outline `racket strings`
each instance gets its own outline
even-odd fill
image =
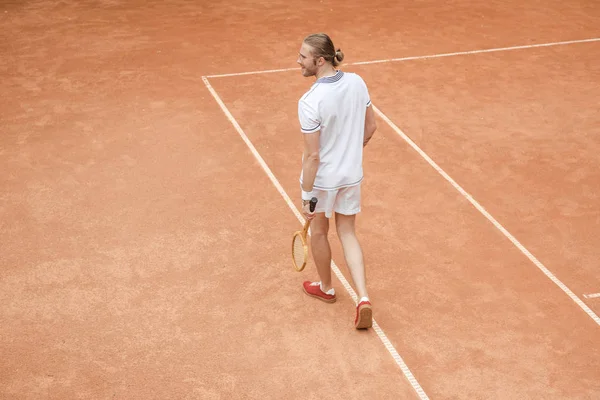
[[[293,240],[293,244],[292,248],[293,254],[293,260],[297,267],[302,267],[305,262],[306,262],[304,245],[302,241],[302,239],[300,235],[296,235]]]

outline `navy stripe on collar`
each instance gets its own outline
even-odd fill
[[[343,76],[343,71],[339,70],[338,70],[336,74],[332,76],[324,77],[317,80],[317,83],[333,83],[339,81]]]

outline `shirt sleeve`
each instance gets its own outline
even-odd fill
[[[306,133],[313,133],[319,131],[321,126],[321,121],[317,111],[315,108],[303,100],[300,100],[298,106],[298,112],[299,120],[301,128],[301,132]]]

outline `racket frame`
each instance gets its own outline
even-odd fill
[[[294,233],[292,240],[292,262],[296,271],[301,272],[306,266],[308,259],[308,247],[307,238],[308,230],[310,225],[310,221],[306,219],[303,229]],[[297,236],[300,239],[302,244],[304,255],[303,260],[304,260],[301,266],[297,265],[294,255],[294,245]],[[313,197],[310,201],[310,206],[309,208],[311,212],[314,212],[317,202],[317,198]]]

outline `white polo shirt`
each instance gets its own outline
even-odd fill
[[[357,185],[362,181],[363,177],[362,159],[366,108],[370,106],[371,102],[366,84],[358,74],[338,71],[335,75],[318,79],[309,90],[300,99],[298,105],[298,111],[301,130],[305,135],[320,131],[320,163],[314,184],[314,189],[325,190],[333,190],[344,187]],[[299,181],[302,185],[302,173]]]

